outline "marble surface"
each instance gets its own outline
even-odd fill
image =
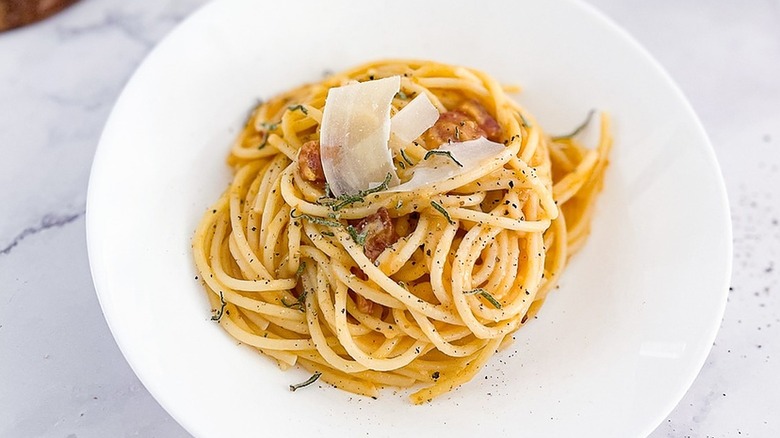
[[[119,92],[141,60],[166,33],[204,1],[200,0],[82,0],[79,4],[40,24],[0,35],[0,271],[0,437],[175,437],[188,435],[149,395],[122,357],[103,319],[90,277],[85,241],[85,200],[91,161],[102,127]],[[731,203],[734,232],[734,272],[728,306],[718,337],[701,373],[678,406],[651,436],[655,437],[780,437],[780,262],[780,0],[729,1],[725,0],[590,0],[596,6],[629,31],[664,65],[692,102],[712,140],[723,171]]]

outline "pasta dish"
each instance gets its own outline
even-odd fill
[[[227,162],[235,172],[230,186],[203,216],[193,239],[194,261],[212,306],[213,318],[235,339],[273,358],[283,370],[297,365],[313,373],[312,378],[292,390],[318,379],[350,392],[375,397],[382,387],[415,387],[409,398],[416,404],[424,403],[472,379],[489,359],[512,340],[512,334],[534,316],[561,275],[568,258],[582,246],[589,232],[595,199],[601,188],[612,142],[608,116],[601,114],[598,146],[589,150],[575,138],[584,126],[558,138],[544,133],[533,116],[508,96],[508,89],[486,74],[473,69],[427,61],[389,60],[366,64],[286,92],[257,105],[231,149]]]

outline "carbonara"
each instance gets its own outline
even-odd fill
[[[235,172],[231,185],[201,219],[193,240],[194,259],[212,306],[213,318],[234,338],[274,359],[283,370],[298,365],[315,374],[306,384],[318,379],[353,393],[376,397],[381,387],[413,387],[411,402],[422,404],[470,380],[491,357],[511,340],[511,335],[537,313],[570,257],[586,240],[596,197],[601,188],[612,140],[607,115],[600,116],[600,138],[596,148],[584,148],[572,134],[554,138],[542,131],[536,119],[507,95],[507,90],[485,73],[469,68],[426,61],[390,60],[367,64],[281,94],[257,106],[229,152],[228,162]]]

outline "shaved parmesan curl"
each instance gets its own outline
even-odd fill
[[[397,184],[398,180],[388,145],[390,134],[390,114],[392,99],[400,88],[400,76],[394,76],[386,78],[347,85],[330,89],[327,96],[323,114],[320,135],[322,167],[327,181],[333,194],[337,196],[354,193],[371,188],[391,174],[391,184]]]

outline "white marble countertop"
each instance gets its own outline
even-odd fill
[[[90,277],[85,240],[85,200],[91,161],[102,127],[120,90],[151,47],[204,0],[84,0],[63,13],[31,27],[0,34],[0,264],[0,437],[28,437],[187,436],[186,432],[154,401],[132,372],[116,346],[101,313]],[[734,232],[734,266],[732,289],[722,326],[706,364],[686,396],[651,437],[780,437],[780,191],[780,0],[682,0],[590,0],[632,34],[665,66],[691,101],[712,140],[723,171],[731,203]]]

